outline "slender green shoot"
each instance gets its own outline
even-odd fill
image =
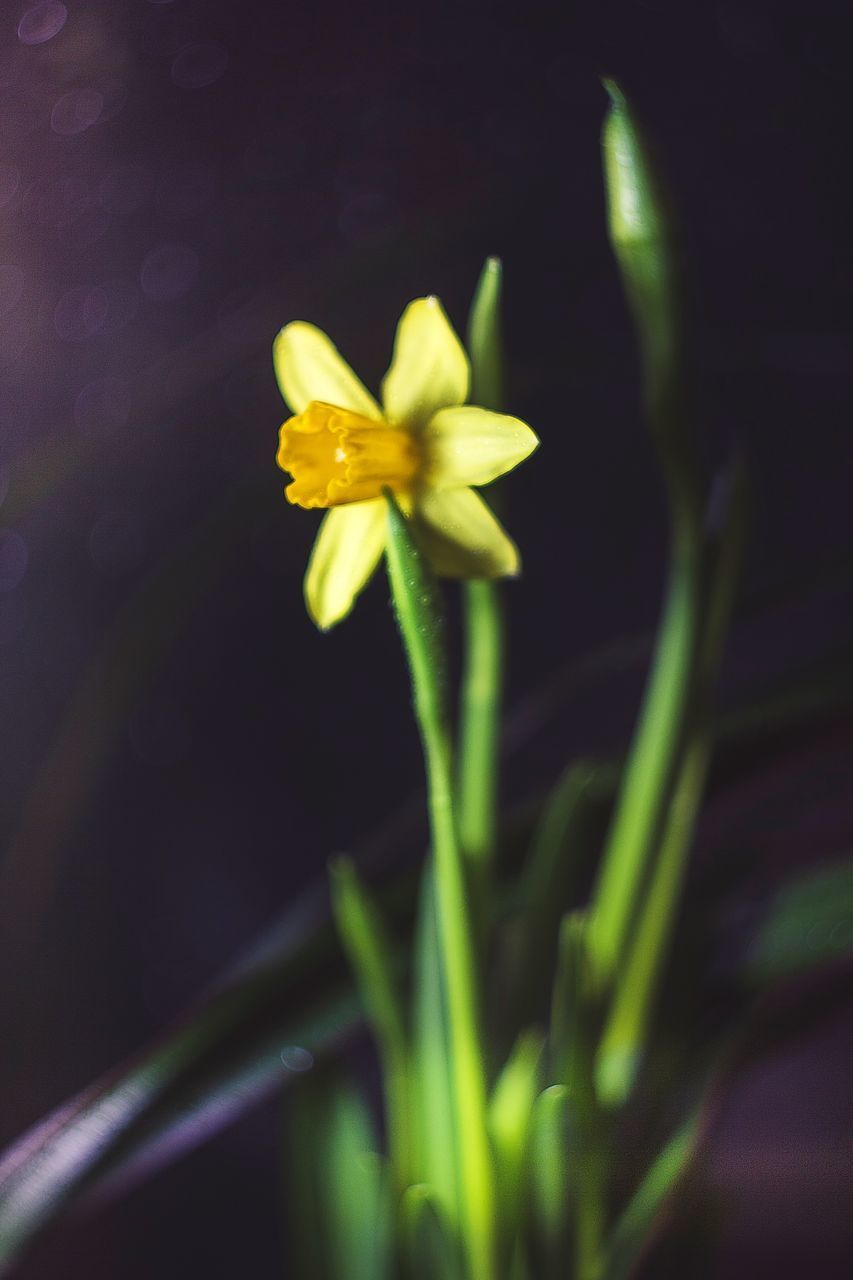
[[[552,1074],[566,1089],[573,1155],[569,1168],[569,1193],[573,1215],[574,1275],[580,1280],[597,1280],[602,1263],[606,1215],[607,1158],[604,1123],[597,1104],[593,1076],[593,1026],[595,985],[588,944],[589,924],[584,912],[572,912],[564,917],[559,936],[559,952],[553,991],[550,1040]]]
[[[653,1162],[611,1231],[603,1280],[628,1280],[635,1272],[640,1254],[647,1242],[650,1230],[667,1200],[684,1174],[694,1154],[699,1130],[699,1116],[693,1116],[669,1141]]]
[[[413,1280],[464,1280],[464,1264],[455,1239],[443,1215],[440,1200],[429,1185],[419,1183],[409,1187],[402,1197],[400,1209],[400,1224],[407,1265],[406,1275]]]
[[[411,1182],[413,1163],[411,1120],[410,1054],[403,1008],[395,982],[396,964],[380,917],[350,858],[338,858],[330,867],[333,910],[340,935],[358,985],[368,1018],[377,1042],[382,1069],[389,1153],[395,1182],[400,1191]]]
[[[511,1246],[519,1226],[526,1190],[531,1122],[533,1105],[540,1088],[540,1061],[542,1056],[543,1038],[540,1032],[531,1030],[522,1033],[498,1078],[491,1096],[489,1112],[490,1129],[495,1156],[502,1242]]]
[[[688,855],[709,766],[712,743],[710,696],[721,658],[735,594],[745,532],[745,479],[739,469],[734,476],[727,515],[714,559],[708,603],[697,660],[691,712],[691,728],[682,753],[651,878],[627,952],[627,956],[599,1048],[596,1075],[599,1099],[607,1106],[623,1104],[631,1088],[647,1041],[654,1000],[675,922]]]
[[[531,1124],[530,1207],[536,1258],[536,1275],[548,1280],[554,1280],[567,1274],[568,1208],[569,1166],[575,1155],[570,1145],[569,1106],[568,1092],[564,1085],[552,1085],[539,1094],[534,1104]]]
[[[702,497],[689,426],[683,275],[674,223],[645,138],[619,86],[607,83],[612,102],[604,125],[603,145],[610,237],[634,318],[640,346],[645,414],[666,485],[672,530],[672,546],[668,589],[653,664],[604,855],[595,897],[593,939],[598,969],[605,984],[611,985],[622,958],[636,905],[663,816],[686,726],[701,610],[702,539],[701,534]]]
[[[461,1191],[457,1158],[456,1119],[453,1102],[454,1093],[451,1066],[452,1058],[446,984],[444,979],[435,903],[434,866],[429,862],[423,869],[416,927],[413,976],[413,1051],[412,1078],[415,1101],[416,1147],[418,1158],[416,1179],[429,1185],[432,1197],[440,1207],[450,1227],[459,1234]]]

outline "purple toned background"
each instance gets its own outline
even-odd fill
[[[190,0],[48,1],[0,8],[0,839],[0,1137],[5,1142],[159,1029],[339,851],[378,825],[418,781],[419,758],[384,582],[373,584],[350,623],[320,639],[303,612],[300,582],[316,521],[285,506],[273,452],[283,409],[272,377],[269,346],[280,324],[305,317],[325,327],[374,386],[386,368],[395,321],[409,298],[436,291],[460,326],[484,255],[504,256],[513,409],[537,427],[544,447],[511,484],[512,527],[526,558],[525,578],[508,589],[513,629],[509,698],[514,705],[587,651],[653,625],[661,583],[666,520],[638,410],[634,345],[605,236],[598,138],[605,102],[598,75],[619,75],[650,124],[683,214],[696,280],[698,416],[710,465],[739,440],[749,454],[756,493],[746,598],[771,600],[738,625],[726,682],[734,698],[851,640],[849,598],[853,258],[848,49],[844,4],[739,3],[519,6],[503,15],[475,6],[240,5]],[[713,1277],[782,1273],[847,1277],[845,1196],[850,1192],[848,1019],[752,1074],[724,1107],[711,1156],[712,1178],[732,1206]],[[278,1112],[268,1107],[98,1219],[60,1230],[20,1269],[23,1280],[279,1275]],[[743,853],[746,885],[851,849],[851,734],[839,729],[828,743],[792,752],[709,816],[704,841]],[[510,800],[548,784],[571,752],[609,752],[624,742],[642,671],[636,661],[620,681],[598,683],[521,755],[506,782]]]

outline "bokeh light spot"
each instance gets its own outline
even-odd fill
[[[76,342],[85,341],[97,335],[103,328],[107,318],[109,307],[109,299],[104,289],[98,287],[92,288],[83,286],[73,288],[62,296],[56,306],[54,312],[54,327],[62,340]]]
[[[74,89],[63,95],[55,104],[51,116],[51,126],[54,132],[62,136],[72,136],[82,133],[96,123],[101,115],[105,101],[103,95],[96,89],[90,87]]]
[[[15,589],[25,576],[28,563],[28,548],[23,536],[14,529],[1,529],[0,534],[0,592],[7,592]]]
[[[140,281],[143,292],[149,297],[156,300],[169,300],[177,298],[189,291],[195,283],[200,269],[199,259],[195,251],[186,245],[176,243],[162,245],[151,251],[144,260],[140,273]]]
[[[300,1046],[289,1046],[281,1050],[280,1057],[282,1064],[287,1070],[297,1073],[302,1073],[309,1070],[314,1065],[314,1058],[310,1051]]]
[[[193,43],[181,49],[173,60],[171,71],[171,78],[178,87],[190,89],[204,88],[212,84],[224,74],[229,60],[227,51],[220,45],[212,43]]]
[[[29,45],[38,45],[53,39],[64,27],[68,17],[67,7],[58,0],[46,0],[35,5],[24,13],[18,25],[18,36],[22,43]]]

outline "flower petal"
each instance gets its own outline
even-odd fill
[[[418,502],[416,513],[419,540],[434,572],[444,577],[475,578],[491,578],[516,575],[520,567],[520,557],[517,549],[483,499],[470,488],[445,490],[426,489]]]
[[[466,353],[437,298],[428,297],[413,301],[407,307],[398,325],[391,365],[383,381],[382,392],[386,415],[391,421],[417,429],[425,425],[439,409],[463,404],[467,398],[470,384],[470,368]]]
[[[332,342],[322,330],[306,322],[298,321],[289,324],[279,332],[272,346],[275,372],[282,395],[294,414],[301,414],[312,401],[320,401],[364,415],[369,418],[382,420],[382,413],[377,403],[341,356]]]
[[[326,630],[341,620],[350,612],[357,596],[373,573],[384,548],[387,524],[385,499],[381,498],[331,509],[324,518],[314,545],[305,579],[305,598],[309,613],[320,628]]]
[[[539,442],[534,432],[519,419],[472,406],[441,409],[430,421],[424,430],[426,482],[441,488],[486,484],[515,467],[535,450]]]

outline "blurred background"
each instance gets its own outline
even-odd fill
[[[508,804],[542,793],[571,756],[620,750],[632,721],[660,597],[666,541],[664,502],[638,411],[635,347],[605,233],[599,146],[604,74],[620,77],[654,137],[682,216],[694,278],[698,426],[710,470],[739,445],[748,456],[755,493],[744,597],[727,663],[724,697],[732,707],[850,652],[853,223],[846,4],[768,1],[481,6],[231,4],[216,0],[49,0],[0,10],[0,837],[0,1139],[4,1144],[157,1032],[320,875],[330,854],[372,844],[389,858],[420,774],[405,674],[381,576],[340,629],[319,637],[303,610],[300,584],[316,518],[287,506],[274,458],[282,408],[269,353],[276,329],[299,317],[323,326],[369,385],[379,385],[404,303],[437,292],[460,329],[485,255],[503,256],[512,410],[537,428],[543,448],[511,481],[509,525],[525,556],[524,578],[510,585]],[[710,1134],[709,1177],[727,1211],[709,1276],[848,1275],[850,1007],[738,1082]],[[22,1280],[281,1275],[279,1111],[273,1102],[98,1217],[61,1226],[20,1269]],[[711,934],[723,968],[768,883],[851,850],[851,722],[837,714],[792,737],[708,806],[697,856],[737,867],[738,883]]]

